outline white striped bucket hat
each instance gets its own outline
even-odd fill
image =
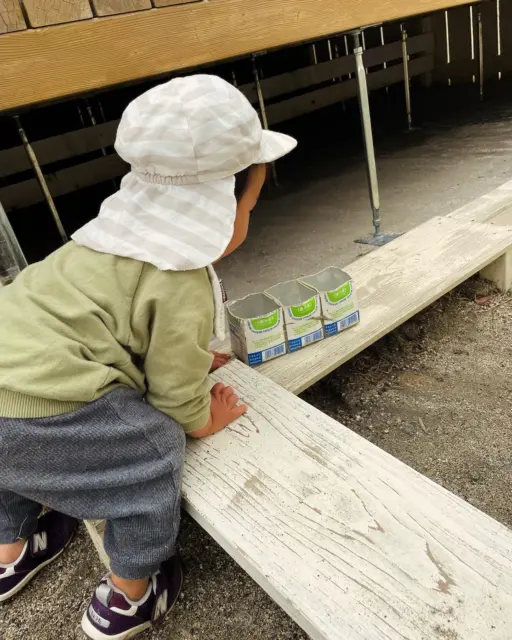
[[[117,133],[115,149],[132,169],[122,180],[120,189],[102,203],[98,216],[71,236],[77,243],[98,251],[132,258],[151,263],[163,270],[189,270],[208,266],[221,257],[232,237],[236,212],[235,175],[252,165],[272,162],[294,149],[297,143],[292,137],[262,129],[257,112],[241,92],[223,79],[212,75],[195,75],[184,78],[177,78],[151,89],[131,102],[124,112]]]

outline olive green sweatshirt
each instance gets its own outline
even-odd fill
[[[31,418],[53,416],[75,410],[121,385],[140,391],[149,403],[176,420],[188,432],[205,427],[210,415],[210,399],[208,375],[212,360],[208,347],[212,332],[214,312],[212,291],[207,271],[203,269],[183,272],[160,271],[152,265],[135,260],[97,252],[70,242],[42,262],[29,267],[20,274],[13,284],[0,288],[0,417]]]

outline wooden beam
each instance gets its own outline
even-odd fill
[[[34,142],[32,145],[40,164],[44,165],[83,154],[113,145],[119,120],[114,120],[105,123],[54,136]],[[354,71],[355,67],[354,57],[350,55],[278,75],[262,79],[261,84],[264,96],[266,100],[309,87]],[[5,150],[0,150],[0,178],[32,168],[22,145]],[[365,61],[369,62],[368,66],[390,61],[401,57],[401,43],[397,42],[365,51]],[[409,38],[409,54],[433,51],[433,36],[429,34]],[[258,101],[256,85],[252,82],[238,87],[253,104]],[[399,82],[403,79],[395,70],[387,77],[382,76],[381,80],[388,84]],[[421,72],[424,62],[412,67],[413,74]],[[283,120],[278,109],[276,111],[277,122]],[[382,86],[382,82],[378,80],[375,86],[370,87]],[[352,86],[349,95],[356,95]]]
[[[345,268],[352,277],[360,300],[361,323],[334,337],[326,339],[299,351],[271,361],[258,367],[259,371],[293,393],[301,392],[407,320],[471,276],[477,273],[512,248],[512,228],[475,223],[457,219],[436,217],[376,251],[364,256]]]
[[[26,29],[26,25],[21,8],[20,2],[17,0],[0,0],[0,34]]]
[[[342,57],[301,68],[294,71],[264,78],[260,83],[265,101],[283,95],[304,89],[323,82],[354,72],[356,67],[354,55],[347,55]],[[367,49],[364,53],[365,66],[372,67],[395,60],[402,59],[402,43],[398,41]],[[433,52],[434,46],[434,36],[428,33],[408,38],[409,55],[427,52]],[[259,100],[254,82],[239,86],[239,88],[253,104]]]
[[[363,25],[437,10],[447,6],[467,4],[467,0],[397,0],[375,0],[371,2],[328,0],[212,0],[94,20],[90,20],[44,29],[33,29],[0,37],[0,112],[175,71],[325,36]]]
[[[345,100],[357,96],[357,80],[354,78],[319,89],[267,106],[266,110],[269,123],[276,124]],[[368,74],[367,79],[368,90],[373,90],[403,82],[403,65],[400,63]],[[433,57],[429,55],[413,59],[409,64],[409,76],[413,77],[426,73],[433,69]]]
[[[151,0],[92,0],[92,4],[95,11],[96,15],[101,16],[115,15],[125,13],[138,11],[152,8]]]
[[[51,194],[54,198],[87,187],[124,175],[130,168],[116,153],[102,157],[45,175]],[[35,204],[44,200],[38,181],[34,179],[30,179],[0,189],[0,201],[8,211],[25,207]]]
[[[250,406],[249,414],[211,439],[188,442],[183,482],[184,504],[189,513],[314,640],[399,640],[425,639],[504,640],[512,627],[512,531],[418,473],[347,428],[236,360],[215,374],[214,379],[233,386]],[[100,534],[94,536],[100,552],[102,547]]]
[[[181,4],[188,4],[188,3],[201,1],[203,0],[153,0],[153,3],[155,7],[160,7],[171,6]]]
[[[31,27],[40,27],[82,20],[94,17],[88,0],[75,0],[71,1],[57,0],[24,0],[24,5],[29,22]]]
[[[44,166],[51,163],[81,155],[113,145],[119,121],[115,120],[44,139],[33,142],[32,146],[40,165]],[[32,168],[30,162],[23,146],[19,146],[0,151],[0,177],[9,176]]]

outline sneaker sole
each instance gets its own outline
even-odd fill
[[[95,627],[88,618],[86,610],[83,616],[81,626],[84,633],[92,640],[129,640],[139,634],[151,628],[153,624],[151,620],[130,630],[116,635],[109,635],[104,633]],[[160,624],[172,610],[176,604],[177,601],[182,590],[184,577],[182,570],[181,579],[181,584],[174,601],[168,609],[165,615],[158,624]]]
[[[55,560],[62,555],[72,541],[74,537],[75,533],[73,533],[69,540],[63,548],[56,554],[38,566],[33,571],[26,575],[24,579],[8,592],[4,594],[0,595],[0,603],[6,602],[13,597],[23,589],[32,579],[36,577],[39,572]]]
[[[105,634],[96,628],[90,621],[86,611],[82,619],[81,626],[84,633],[92,640],[128,640],[145,631],[151,628],[152,625],[151,621],[145,623],[128,631],[115,635],[109,635]]]

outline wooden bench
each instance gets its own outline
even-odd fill
[[[188,443],[183,485],[185,507],[191,515],[314,640],[505,640],[512,627],[512,532],[290,393],[299,392],[473,274],[490,265],[512,250],[512,227],[449,218],[435,218],[347,267],[354,279],[361,299],[361,326],[253,371],[235,360],[213,377],[236,388],[251,408],[246,417],[213,438]],[[88,528],[104,563],[108,563],[102,544],[102,523],[88,523]]]
[[[355,281],[360,303],[362,323],[335,338],[324,340],[292,354],[271,361],[259,367],[258,371],[291,392],[298,394],[407,320],[471,276],[492,264],[486,272],[488,278],[498,283],[498,276],[493,277],[491,271],[510,259],[510,253],[507,249],[507,231],[466,218],[454,218],[455,212],[451,216],[434,218],[400,237],[388,245],[357,260],[346,268]],[[479,220],[489,221],[493,214],[512,210],[512,182],[499,189],[496,196],[485,196],[474,205],[483,211]],[[217,345],[220,350],[229,350],[229,344]],[[507,222],[512,229],[512,214]],[[463,211],[471,211],[471,203]]]

